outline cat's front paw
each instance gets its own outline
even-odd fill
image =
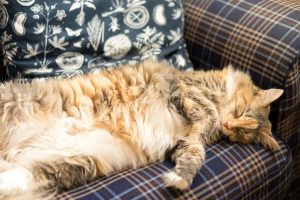
[[[164,174],[163,179],[164,182],[166,187],[170,187],[175,188],[181,190],[183,190],[188,189],[191,183],[190,182],[192,181],[189,181],[184,178],[178,174],[174,171],[171,171],[171,172]]]

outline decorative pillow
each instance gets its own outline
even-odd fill
[[[183,38],[183,27],[184,21],[182,0],[55,0],[0,0],[0,40],[7,76],[11,78],[21,77],[26,78],[57,76],[68,77],[99,69],[137,61],[152,57],[159,59],[165,59],[180,69],[191,69],[192,65],[188,57]]]

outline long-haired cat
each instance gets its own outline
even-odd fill
[[[116,171],[147,165],[164,159],[167,152],[172,151],[172,158],[176,164],[174,169],[162,177],[166,185],[183,190],[189,187],[194,177],[205,159],[204,146],[226,136],[231,141],[245,143],[259,143],[270,149],[278,149],[279,145],[272,136],[270,123],[268,119],[270,103],[280,97],[283,91],[279,89],[262,90],[255,86],[248,75],[229,67],[219,71],[209,71],[181,72],[163,62],[145,61],[135,65],[122,66],[115,69],[101,71],[97,74],[90,74],[70,79],[61,80],[53,79],[28,82],[12,81],[4,83],[0,87],[0,197],[7,198],[19,196],[32,198],[34,195],[74,188]]]

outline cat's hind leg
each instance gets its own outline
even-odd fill
[[[36,170],[35,174],[40,174],[49,179],[53,179],[54,185],[59,191],[74,188],[80,185],[83,185],[92,181],[98,177],[107,175],[115,171],[121,170],[130,167],[135,167],[138,165],[139,161],[135,153],[135,149],[121,139],[115,138],[106,130],[96,129],[92,131],[85,131],[75,134],[60,134],[59,140],[48,147],[43,147],[42,152],[48,152],[50,148],[53,153],[51,153],[44,159],[39,159],[39,160],[34,168]],[[58,150],[57,145],[60,141],[64,141]]]
[[[172,156],[172,160],[175,161],[176,165],[174,169],[163,176],[164,183],[167,187],[171,187],[182,190],[187,189],[191,185],[194,178],[196,174],[201,167],[205,159],[205,152],[203,144],[198,140],[192,140],[187,138],[184,140],[180,140],[178,143]]]
[[[103,129],[90,129],[82,127],[73,126],[74,122],[73,118],[63,116],[61,119],[21,124],[13,133],[11,140],[17,143],[8,149],[5,155],[6,162],[10,162],[13,165],[0,169],[0,191],[1,195],[9,195],[9,197],[24,195],[29,197],[25,199],[36,199],[35,196],[53,195],[58,191],[72,188],[89,182],[100,176],[107,175],[113,172],[128,168],[138,167],[141,163],[138,154],[134,145],[118,137],[113,136],[110,132]],[[29,139],[20,140],[25,131]],[[82,121],[75,119],[79,123]]]

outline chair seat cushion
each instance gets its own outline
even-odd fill
[[[291,173],[291,158],[290,153],[282,139],[278,139],[281,149],[278,151],[273,152],[266,150],[258,145],[244,145],[234,144],[224,141],[206,147],[207,158],[201,169],[198,173],[190,189],[183,192],[168,188],[165,188],[161,179],[162,175],[172,169],[175,165],[170,161],[166,161],[162,163],[158,163],[134,170],[129,170],[114,174],[70,191],[61,194],[56,197],[59,199],[130,199],[172,199],[176,198],[181,199],[238,199],[242,198],[255,199],[283,199],[288,185]]]

